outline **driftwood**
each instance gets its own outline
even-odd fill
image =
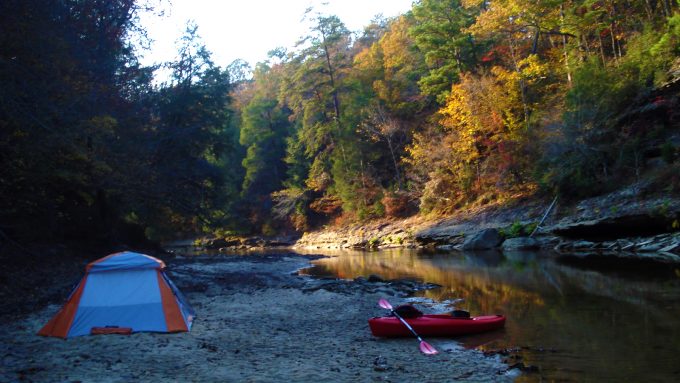
[[[529,236],[529,237],[533,237],[533,236],[537,231],[538,229],[543,223],[549,214],[556,203],[558,198],[557,194],[540,221]]]

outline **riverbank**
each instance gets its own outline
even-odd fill
[[[553,206],[550,200],[541,200],[528,198],[515,200],[509,205],[491,204],[464,209],[449,217],[433,218],[418,216],[400,220],[384,220],[330,228],[304,234],[295,244],[295,248],[316,249],[380,249],[398,247],[429,247],[447,250],[478,250],[466,244],[481,234],[493,233],[490,243],[482,245],[479,249],[517,250],[518,242],[520,247],[548,250],[585,257],[615,257],[629,259],[651,260],[669,263],[680,263],[680,198],[672,195],[660,195],[649,192],[654,186],[647,182],[639,182],[616,192],[574,203],[557,201]],[[545,218],[530,240],[524,242],[509,238],[526,236],[545,216]]]
[[[651,181],[640,181],[612,193],[579,201],[563,201],[524,196],[501,202],[491,202],[467,206],[448,216],[418,215],[401,219],[382,219],[327,226],[305,233],[300,236],[207,238],[196,241],[179,241],[173,246],[188,247],[196,245],[208,249],[225,251],[289,247],[296,249],[315,250],[349,249],[372,250],[395,248],[431,248],[451,251],[472,250],[495,250],[506,251],[529,250],[548,250],[581,257],[600,257],[680,264],[680,196],[672,193],[658,193],[659,186]]]
[[[141,333],[130,335],[87,336],[66,340],[40,337],[34,334],[58,310],[60,302],[54,302],[47,307],[7,323],[0,339],[3,368],[0,374],[1,381],[88,381],[111,382],[174,380],[179,381],[265,382],[292,381],[298,382],[440,381],[464,380],[497,382],[512,381],[519,372],[502,363],[498,356],[485,356],[479,351],[465,349],[453,340],[435,339],[430,342],[442,352],[438,356],[428,357],[418,353],[417,342],[412,339],[381,340],[371,335],[365,320],[385,313],[375,304],[380,297],[388,297],[394,305],[403,302],[404,297],[422,286],[410,283],[327,280],[298,276],[295,271],[308,265],[313,256],[281,253],[233,256],[175,257],[168,259],[168,274],[185,294],[198,314],[190,333],[166,334]]]

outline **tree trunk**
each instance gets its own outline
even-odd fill
[[[585,60],[584,56],[581,52],[585,51],[585,57],[589,57],[591,53],[590,50],[589,44],[587,39],[584,35],[580,35],[582,36],[579,36],[579,50],[581,53],[580,58],[579,56],[581,63]]]
[[[338,124],[340,123],[340,108],[338,96],[335,81],[335,76],[334,69],[331,62],[330,55],[328,47],[324,42],[324,52],[329,73],[330,82],[331,88],[331,94],[333,99],[334,107],[335,119]]]
[[[670,0],[660,0],[662,5],[662,9],[665,17],[670,17],[672,14],[672,4]]]
[[[471,66],[472,67],[474,68],[476,65],[477,61],[476,48],[474,42],[474,41],[471,36],[472,35],[468,35],[468,41],[470,44],[471,51],[472,55],[473,62]]]
[[[597,32],[599,43],[601,57],[603,66],[606,66],[606,60],[603,46],[604,44],[602,40],[601,33],[599,32]]]
[[[653,18],[654,9],[651,3],[650,4],[650,0],[645,0],[645,10],[647,14],[647,17],[650,22]]]
[[[615,60],[617,60],[616,40],[614,33],[614,25],[613,21],[610,25],[610,32],[612,48],[612,53]]]
[[[390,135],[386,135],[386,141],[387,141],[390,152],[393,162],[397,183],[397,190],[401,190],[402,189],[402,185],[401,178],[395,154],[395,151],[393,147],[391,137]]]
[[[340,105],[336,86],[336,82],[334,68],[331,61],[330,56],[329,48],[326,42],[326,36],[322,33],[323,43],[323,48],[327,66],[329,72],[329,76],[331,88],[331,93],[333,101],[336,128],[340,131],[341,124],[340,117]],[[347,160],[342,140],[340,140],[340,146],[341,154],[343,158],[344,166],[348,172],[348,168]]]
[[[532,54],[536,54],[537,52],[539,39],[540,37],[540,29],[537,25],[535,28],[535,33],[532,46]]]
[[[530,127],[529,124],[529,120],[530,112],[527,99],[526,92],[527,87],[526,86],[524,80],[520,79],[519,83],[521,94],[522,103],[524,111],[525,125],[526,130],[528,131]],[[513,60],[514,70],[519,73],[520,71],[516,54],[512,41],[510,41],[509,44],[511,56]]]
[[[572,85],[572,78],[569,64],[569,60],[567,46],[567,38],[565,34],[562,34],[562,39],[564,55],[566,74],[567,72],[567,81],[570,88]],[[560,5],[560,14],[562,26],[564,26],[564,9],[562,5]]]

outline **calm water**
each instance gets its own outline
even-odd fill
[[[525,364],[537,366],[540,371],[521,375],[519,382],[622,382],[680,382],[680,266],[641,264],[598,263],[558,258],[542,253],[484,254],[438,253],[400,249],[375,252],[349,252],[335,253],[336,257],[315,261],[315,267],[302,272],[319,276],[335,276],[348,279],[376,274],[388,279],[406,277],[439,284],[441,288],[422,292],[418,295],[437,301],[460,298],[465,300],[456,307],[469,310],[472,315],[502,313],[508,317],[505,330],[457,339],[466,346],[489,350],[512,348]]]

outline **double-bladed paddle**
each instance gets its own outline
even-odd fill
[[[420,342],[419,348],[421,352],[427,355],[433,355],[438,354],[438,351],[432,346],[428,343],[424,341],[406,321],[395,311],[390,303],[385,299],[381,298],[378,303],[381,308],[387,309],[399,319],[414,335]]]

